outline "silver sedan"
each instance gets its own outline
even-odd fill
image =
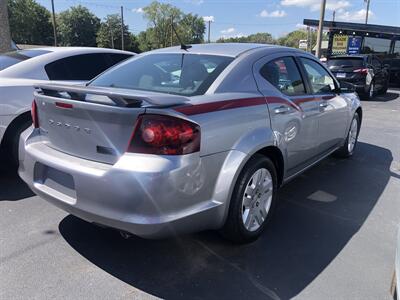
[[[313,56],[302,51],[283,47],[253,44],[203,44],[190,47],[173,47],[141,54],[107,71],[85,86],[41,85],[32,106],[33,126],[22,135],[20,146],[20,175],[38,195],[70,213],[90,222],[115,228],[123,232],[150,238],[155,238],[208,229],[218,229],[228,238],[237,242],[250,242],[259,237],[270,220],[277,202],[277,189],[322,159],[333,153],[341,157],[348,157],[354,154],[362,119],[362,111],[358,97],[350,87],[340,87],[333,75]]]

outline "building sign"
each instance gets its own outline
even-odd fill
[[[347,52],[348,40],[348,36],[346,35],[335,34],[333,38],[332,49],[332,54],[346,54]]]
[[[348,41],[348,54],[358,54],[360,53],[362,38],[357,36],[358,37],[350,37]]]
[[[306,40],[299,40],[299,49],[306,50],[307,50],[308,46],[308,41]]]

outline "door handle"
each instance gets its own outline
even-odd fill
[[[275,114],[283,114],[287,113],[291,110],[290,107],[286,106],[280,106],[274,109]]]

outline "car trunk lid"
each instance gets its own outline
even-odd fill
[[[41,85],[35,94],[41,137],[42,141],[50,147],[68,154],[90,160],[114,164],[127,149],[138,116],[145,112],[146,107],[166,107],[181,104],[189,100],[186,98],[160,94],[144,93],[140,91],[115,91],[115,89],[101,88],[73,87],[64,85]]]

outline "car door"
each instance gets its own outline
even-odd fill
[[[328,152],[333,150],[342,143],[345,136],[349,120],[349,100],[339,93],[339,87],[337,82],[325,67],[314,59],[305,57],[299,57],[303,72],[304,72],[310,89],[315,98],[319,110],[318,119],[318,133],[317,137],[319,145],[319,155],[324,155]]]
[[[288,55],[271,55],[263,58],[256,62],[253,67],[254,74],[259,90],[265,97],[268,104],[270,114],[271,126],[278,141],[278,145],[285,154],[287,167],[286,175],[289,176],[294,174],[302,169],[313,161],[317,153],[318,147],[316,137],[318,133],[318,121],[319,109],[314,100],[314,96],[309,94],[296,61],[292,54],[288,52]]]

